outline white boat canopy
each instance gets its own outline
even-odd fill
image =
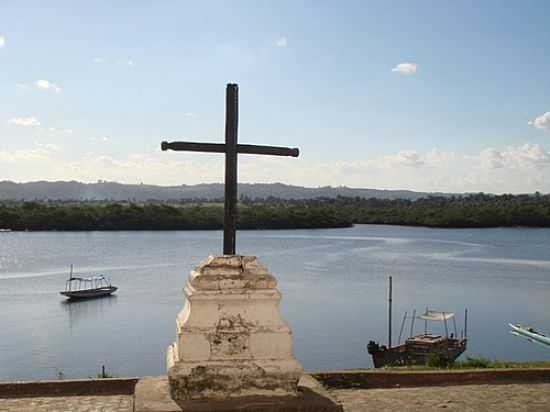
[[[418,318],[429,321],[442,321],[447,320],[453,317],[454,317],[454,313],[448,312],[444,312],[429,310],[428,310],[423,314],[418,316]]]

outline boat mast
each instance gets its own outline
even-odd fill
[[[416,319],[416,308],[415,310],[414,308],[413,313],[411,320],[410,333],[410,337],[414,336],[413,335],[415,319]]]
[[[401,343],[401,339],[405,324],[407,316],[407,311],[405,311],[404,316],[402,320],[402,321],[401,325],[398,339],[398,343],[396,344],[400,345]]]
[[[392,344],[392,276],[389,276],[389,298],[388,319],[388,348],[391,348]]]
[[[427,319],[425,319],[424,322],[424,334],[427,335]],[[428,314],[428,306],[426,306],[426,312],[424,313]]]
[[[469,309],[465,308],[464,326],[464,338],[467,339],[467,322],[468,310]]]

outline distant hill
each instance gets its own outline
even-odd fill
[[[223,198],[224,193],[223,184],[207,184],[172,186],[162,186],[139,184],[124,184],[113,182],[84,183],[73,181],[60,181],[52,182],[42,181],[23,183],[16,183],[9,181],[1,181],[0,186],[0,200],[113,200],[117,201],[130,200],[135,201],[158,200],[166,201],[173,200],[201,199],[210,200]],[[416,199],[430,195],[449,196],[449,194],[437,193],[416,192],[407,190],[384,190],[326,186],[315,188],[287,185],[279,183],[267,184],[244,184],[239,184],[239,195],[254,199],[272,197],[287,199],[310,199],[320,197],[328,197],[333,198],[338,196],[389,199]]]

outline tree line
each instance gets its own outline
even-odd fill
[[[348,198],[318,199],[309,203],[317,206],[319,202],[331,207],[337,207],[355,223],[366,224],[383,224],[451,228],[476,228],[524,226],[529,227],[550,227],[550,195],[542,195],[538,193],[531,195],[490,195],[481,193],[461,196],[442,197],[429,197],[416,200],[398,199],[380,199]]]
[[[349,227],[353,224],[385,224],[453,228],[478,228],[507,226],[550,227],[550,195],[490,195],[481,193],[461,196],[441,197],[433,196],[416,200],[349,197],[323,198],[300,200],[287,200],[274,198],[252,199],[241,197],[239,203],[238,228],[243,229],[303,229]],[[131,202],[97,202],[7,201],[0,203],[0,229],[23,230],[198,230],[221,229],[223,225],[223,201],[212,201],[183,200],[166,203],[155,201],[141,203]]]
[[[28,201],[24,202],[0,202],[0,229],[43,231],[53,230],[68,231],[109,230],[216,230],[223,228],[223,205],[219,203],[198,203],[168,204],[155,202],[142,204],[122,202],[55,202]],[[290,206],[280,207],[276,205],[263,204],[256,207],[244,206],[239,208],[238,229],[300,229],[348,227],[352,225],[351,220],[343,215],[335,207],[319,206],[304,207],[298,206]]]

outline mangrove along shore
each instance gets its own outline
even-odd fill
[[[550,227],[550,195],[536,194],[530,195],[498,195],[476,194],[465,196],[437,196],[415,200],[348,197],[324,198],[301,200],[284,200],[275,198],[257,199],[242,197],[239,202],[238,229],[303,229],[348,227],[355,223],[362,224],[382,224],[452,228],[523,227]],[[209,201],[185,200],[166,202],[57,201],[42,200],[38,201],[5,201],[0,204],[0,229],[25,230],[217,230],[223,227],[223,201]]]

